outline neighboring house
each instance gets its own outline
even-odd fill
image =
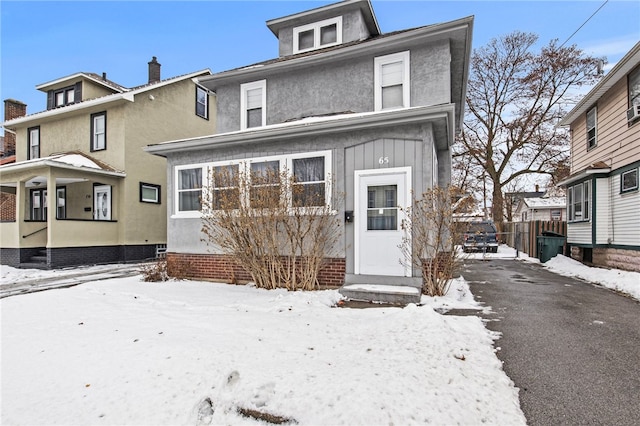
[[[1,263],[11,265],[31,265],[36,262],[48,267],[136,260],[155,257],[158,249],[163,250],[166,244],[166,163],[164,159],[145,153],[142,148],[155,141],[209,134],[215,130],[215,109],[209,105],[209,91],[197,85],[194,78],[210,75],[209,69],[165,80],[160,79],[160,66],[155,57],[149,63],[149,79],[147,84],[128,89],[107,79],[106,74],[78,73],[36,86],[47,95],[47,111],[6,120],[2,125],[16,136],[16,163],[0,166],[0,181],[3,201],[14,198],[14,217],[0,223]]]
[[[402,240],[401,213],[397,207],[410,205],[412,193],[420,194],[432,187],[449,185],[451,170],[451,146],[461,129],[471,48],[473,17],[386,34],[381,33],[369,0],[350,0],[268,21],[267,26],[279,40],[279,58],[199,78],[199,83],[216,93],[218,133],[211,136],[167,142],[146,147],[147,151],[167,158],[169,170],[168,258],[192,261],[192,275],[216,279],[229,279],[223,254],[212,252],[202,240],[199,197],[210,169],[229,166],[235,173],[274,169],[290,171],[298,182],[313,186],[324,194],[324,203],[334,206],[344,225],[339,254],[320,275],[321,284],[338,285],[361,276],[383,276],[414,282],[421,272],[403,266],[398,246]],[[240,194],[249,203],[247,194]]]
[[[567,243],[571,246],[572,257],[595,265],[640,271],[640,197],[639,184],[640,150],[640,42],[619,61],[563,119],[560,124],[570,127],[572,137],[571,148],[571,176],[559,184],[567,187],[568,235]]]
[[[505,220],[508,222],[521,220],[517,216],[516,211],[522,200],[529,198],[538,198],[544,196],[545,192],[539,191],[539,186],[536,184],[534,192],[520,191],[522,192],[508,192],[504,194],[504,204]]]
[[[566,221],[566,197],[525,197],[520,200],[514,214],[514,221],[520,221],[524,222],[531,221]]]

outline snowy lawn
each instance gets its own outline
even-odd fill
[[[525,424],[514,385],[504,372],[492,346],[494,338],[478,317],[440,316],[432,307],[477,307],[463,278],[455,282],[449,296],[421,307],[360,309],[333,308],[341,296],[335,291],[304,292],[264,291],[252,287],[189,281],[145,284],[139,276],[88,283],[75,287],[4,298],[0,302],[2,311],[1,424],[30,424],[152,425],[169,424],[266,424],[239,414],[238,409],[251,409],[294,420],[300,425],[455,424]]]

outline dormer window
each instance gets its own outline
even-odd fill
[[[75,102],[75,87],[70,87],[54,92],[55,100],[55,107],[59,107],[71,104]]]
[[[340,44],[342,43],[342,18],[341,16],[293,28],[293,53],[299,53]]]
[[[47,110],[67,106],[82,101],[82,82],[77,82],[76,84],[58,89],[47,91]]]

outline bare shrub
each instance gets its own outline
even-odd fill
[[[212,247],[231,257],[250,274],[257,287],[269,289],[284,288],[291,290],[312,290],[318,287],[318,275],[326,259],[332,256],[341,234],[340,223],[331,206],[326,203],[325,192],[328,186],[323,183],[307,183],[297,180],[287,171],[265,168],[254,170],[250,173],[241,173],[239,167],[224,166],[212,168],[209,173],[207,191],[203,190],[202,204],[204,241]]]
[[[451,187],[447,188],[436,187],[425,192],[418,198],[412,196],[412,206],[401,208],[405,216],[401,223],[404,234],[400,247],[402,251],[405,265],[418,269],[422,272],[423,282],[422,293],[431,296],[442,296],[446,293],[453,276],[459,266],[460,256],[456,246],[461,241],[463,228],[461,224],[453,220],[453,212],[458,202],[455,190]]]
[[[168,280],[169,278],[167,271],[167,260],[162,259],[153,263],[143,264],[140,271],[143,277],[143,281],[148,282],[163,282]]]

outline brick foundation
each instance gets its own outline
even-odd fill
[[[166,255],[169,269],[169,274],[173,274],[171,268],[186,269],[188,278],[218,281],[228,283],[239,283],[252,281],[250,274],[234,261],[234,259],[227,255],[217,254],[194,254],[174,253],[170,252]],[[326,263],[320,271],[318,279],[320,288],[332,288],[341,286],[344,282],[344,278],[346,269],[346,262],[344,258],[332,258],[326,259]]]

